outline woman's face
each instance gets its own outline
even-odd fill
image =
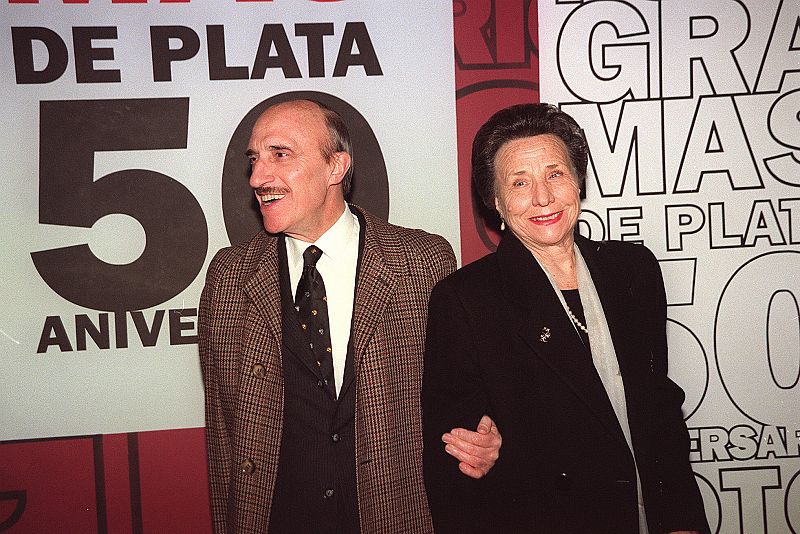
[[[542,251],[553,246],[572,246],[574,229],[580,213],[580,201],[578,184],[567,149],[559,137],[549,134],[511,140],[502,145],[495,157],[495,204],[499,213],[515,236],[531,251]]]

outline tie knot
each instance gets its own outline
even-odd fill
[[[307,248],[303,253],[304,267],[310,266],[314,267],[322,254],[322,250],[317,247],[313,245]]]

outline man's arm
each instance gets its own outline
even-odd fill
[[[230,449],[228,432],[225,423],[219,391],[218,371],[215,358],[213,329],[211,325],[214,306],[216,286],[216,268],[217,262],[215,258],[210,265],[201,297],[198,316],[199,349],[205,399],[205,424],[211,508],[214,532],[219,533],[226,532],[227,499],[230,476]]]

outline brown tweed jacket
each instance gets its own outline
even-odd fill
[[[389,224],[354,206],[365,217],[366,227],[354,305],[352,335],[356,381],[355,442],[360,521],[363,533],[431,533],[432,528],[422,476],[422,442],[420,392],[428,298],[434,285],[457,267],[451,246],[442,237]],[[206,404],[206,428],[214,532],[267,533],[280,449],[283,414],[282,338],[277,246],[278,239],[261,231],[247,244],[221,249],[210,263],[200,305],[198,331]]]

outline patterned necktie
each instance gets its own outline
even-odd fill
[[[332,351],[329,330],[327,299],[324,282],[321,275],[317,269],[316,264],[322,254],[322,250],[313,245],[307,248],[303,254],[304,265],[302,274],[296,290],[295,305],[301,326],[304,332],[326,385],[335,394],[335,383],[333,371]]]

